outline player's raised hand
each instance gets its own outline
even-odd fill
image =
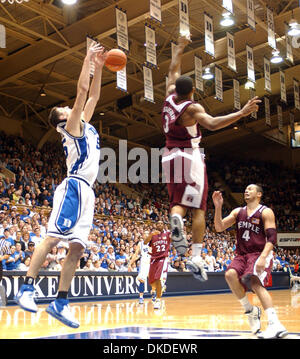
[[[216,208],[217,207],[222,207],[223,203],[223,197],[221,192],[219,191],[214,191],[212,195],[213,202]]]
[[[93,45],[92,43],[87,52],[87,57],[91,59],[93,59],[95,55],[104,49],[103,46],[102,46],[98,43],[94,43]]]
[[[258,98],[258,96],[253,97],[255,98],[250,99],[242,109],[241,112],[244,118],[245,117],[249,115],[254,112],[257,112],[259,108],[258,104],[259,105],[262,101]]]
[[[96,67],[103,67],[105,63],[107,56],[108,51],[105,50],[103,46],[98,53],[95,54],[94,62]]]
[[[180,35],[178,39],[178,44],[177,46],[184,48],[187,44],[191,42],[190,35],[190,34],[188,35]]]

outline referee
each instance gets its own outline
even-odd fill
[[[10,243],[5,240],[6,239],[0,238],[0,281],[2,280],[3,270],[3,268],[2,261],[8,259],[11,253],[10,250]],[[5,289],[1,284],[0,286],[0,307],[2,306],[6,306],[7,302],[7,298]]]

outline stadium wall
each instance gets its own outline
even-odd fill
[[[104,272],[97,272],[77,271],[71,285],[68,298],[72,301],[98,301],[120,299],[132,299],[138,297],[138,288],[137,273],[119,272],[115,274]],[[168,272],[167,286],[167,290],[164,296],[195,295],[204,294],[223,293],[230,292],[225,279],[224,272],[214,272],[208,273],[208,281],[202,282],[195,279],[191,274],[186,272],[180,273]],[[38,276],[35,285],[37,297],[37,303],[48,303],[56,297],[60,272],[41,271]],[[14,271],[4,271],[3,274],[2,284],[6,289],[8,300],[8,304],[15,304],[14,297],[23,283],[26,272]],[[272,287],[269,289],[289,289],[289,277],[288,273],[281,272],[272,273]],[[150,287],[148,283],[145,286],[145,297],[150,297]]]

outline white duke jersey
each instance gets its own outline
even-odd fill
[[[86,181],[91,186],[92,186],[97,176],[99,167],[100,155],[100,141],[99,136],[95,128],[90,124],[84,121],[83,128],[83,135],[80,137],[75,137],[71,135],[65,130],[66,122],[64,122],[57,125],[57,130],[62,136],[62,143],[66,158],[67,172],[67,177],[78,177]]]
[[[149,261],[150,263],[150,256],[151,258],[149,251],[150,251],[150,247],[148,245],[144,244],[144,241],[141,241],[140,243],[140,247],[141,261],[145,262]]]

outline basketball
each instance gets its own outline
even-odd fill
[[[122,70],[125,66],[127,62],[127,57],[125,53],[122,50],[118,49],[111,49],[107,54],[107,58],[105,64],[106,67],[113,72],[116,72]]]

